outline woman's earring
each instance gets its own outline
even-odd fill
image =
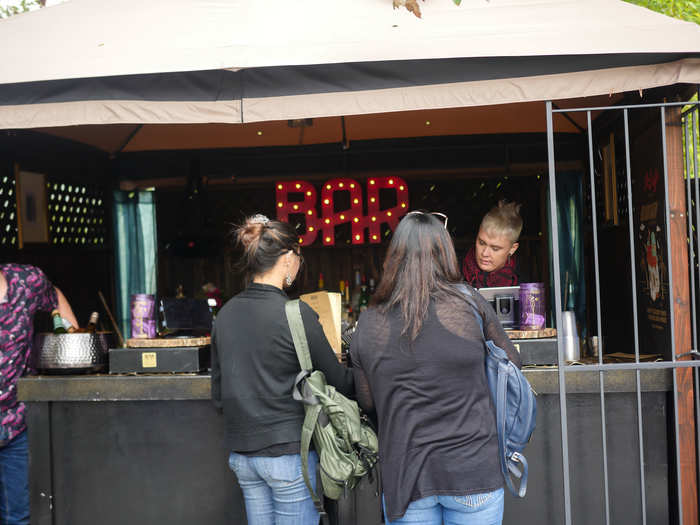
[[[285,279],[285,282],[288,287],[289,287],[293,284],[293,280],[290,274],[288,272],[285,278]]]

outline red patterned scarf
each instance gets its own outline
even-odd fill
[[[468,252],[463,261],[462,271],[466,281],[475,288],[492,287],[515,286],[519,284],[519,279],[516,270],[515,256],[511,256],[502,268],[494,272],[485,272],[478,267],[475,255],[475,249],[473,246]]]

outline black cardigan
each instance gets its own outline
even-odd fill
[[[219,408],[223,408],[225,419],[225,442],[228,450],[243,453],[262,451],[261,455],[277,455],[265,453],[271,448],[281,454],[298,452],[304,413],[303,404],[292,399],[293,382],[300,369],[284,310],[288,298],[285,292],[274,286],[252,283],[248,288],[227,302],[217,315],[212,336],[212,399]],[[335,386],[342,394],[351,395],[354,391],[352,372],[338,362],[324,334],[316,313],[305,303],[301,301],[301,311],[314,369],[323,371],[329,384]]]

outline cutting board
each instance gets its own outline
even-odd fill
[[[208,336],[204,337],[180,338],[133,338],[127,339],[126,346],[130,348],[168,348],[191,347],[197,347],[209,345],[211,341],[211,337]]]
[[[510,339],[532,339],[545,338],[556,337],[557,333],[556,328],[544,328],[540,330],[506,330],[506,334],[508,335]]]

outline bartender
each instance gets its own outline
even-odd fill
[[[475,288],[515,286],[519,285],[519,277],[516,264],[515,253],[519,247],[518,239],[522,230],[523,222],[520,213],[520,204],[506,202],[502,200],[483,217],[476,239],[475,246],[470,249],[466,255],[463,262],[462,271],[466,281]]]
[[[47,278],[41,270],[30,265],[2,264],[0,268],[0,523],[11,525],[29,525],[28,446],[25,417],[25,405],[17,401],[16,390],[17,380],[28,370],[33,328],[33,319],[35,312],[56,310],[74,326],[78,328],[78,323],[66,298]]]

